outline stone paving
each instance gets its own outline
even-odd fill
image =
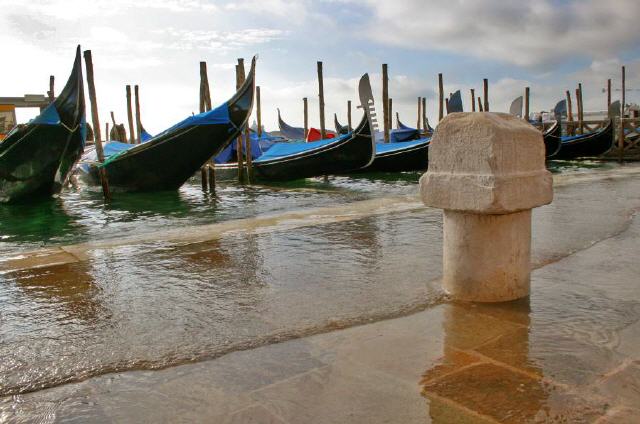
[[[534,271],[532,278],[532,295],[528,299],[502,304],[446,303],[415,314],[230,354],[218,359],[155,371],[137,371],[105,375],[82,382],[0,400],[0,421],[32,420],[39,417],[44,421],[115,422],[342,423],[640,423],[640,219],[638,215],[624,232]]]

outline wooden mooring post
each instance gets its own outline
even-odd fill
[[[444,116],[444,96],[443,81],[443,77],[442,72],[438,74],[439,97],[439,104],[438,121],[442,120]]]
[[[530,87],[526,86],[528,87],[525,87],[524,108],[524,114],[523,118],[528,122],[529,122],[529,117],[530,95]]]
[[[569,90],[566,90],[567,112],[567,130],[566,128],[567,135],[571,135],[574,133],[573,120],[574,122],[573,116],[572,105],[571,94]]]
[[[424,133],[428,131],[428,121],[426,113],[426,97],[422,97],[422,128],[424,129]]]
[[[393,99],[391,98],[389,98],[388,105],[388,127],[390,132],[393,128],[392,122],[393,104]]]
[[[417,123],[416,127],[419,133],[421,129],[421,121],[422,115],[421,111],[422,103],[422,99],[423,98],[419,97],[417,99]]]
[[[624,158],[624,144],[625,140],[624,127],[624,117],[626,97],[626,77],[625,66],[621,66],[621,87],[622,91],[621,94],[620,115],[619,120],[620,124],[619,129],[619,138],[618,142],[619,154],[619,162],[622,163]]]
[[[54,87],[55,79],[54,75],[50,75],[49,82],[49,89],[47,92],[48,97],[50,102],[53,102],[55,99]]]
[[[390,120],[390,115],[388,107],[389,100],[388,87],[388,64],[382,64],[382,86],[383,118],[383,122],[384,142],[387,143],[390,141],[390,136],[389,132],[390,128],[389,124]]]
[[[352,130],[352,126],[351,107],[351,100],[348,100],[347,103],[347,116],[348,128],[350,132]]]
[[[446,98],[445,101],[445,105],[446,113],[448,116],[449,112],[449,98]]]
[[[611,79],[608,79],[607,82],[607,110],[608,112],[611,105]]]
[[[480,96],[477,97],[478,104],[478,108],[479,112],[483,112],[484,111],[483,108],[482,101]]]
[[[483,79],[483,88],[484,104],[483,109],[486,113],[490,111],[489,106],[489,102],[488,97],[489,99],[488,92],[489,88],[488,83],[488,79],[484,78],[486,79]]]
[[[133,119],[132,105],[131,90],[131,86],[126,84],[127,114],[129,131],[129,144],[135,144],[137,138],[134,130]]]
[[[243,181],[244,168],[243,151],[243,141],[242,130],[236,139],[237,159],[238,179],[239,183]],[[243,59],[239,58],[236,67],[236,90],[238,90],[242,84],[242,73],[244,73]],[[242,68],[241,64],[242,62]]]
[[[303,111],[304,131],[304,138],[306,141],[308,134],[309,129],[308,122],[308,98],[304,96],[303,101]]]
[[[110,122],[106,122],[105,125],[105,141],[109,141],[110,140],[109,123]]]
[[[321,138],[324,139],[326,138],[325,115],[325,109],[324,111],[325,105],[324,99],[323,76],[323,66],[322,61],[318,61],[317,64],[318,86],[319,88],[319,107]]]
[[[257,132],[258,138],[260,138],[262,134],[262,130],[261,109],[261,103],[260,86],[256,86],[256,109],[257,127]]]
[[[246,183],[251,183],[252,171],[252,161],[251,150],[250,137],[249,124],[248,120],[243,130],[244,148],[244,152],[246,171]],[[246,77],[244,62],[244,59],[240,58],[238,62],[240,73],[240,85],[244,84]]]
[[[91,104],[91,115],[94,132],[94,139],[97,157],[99,162],[103,163],[105,159],[100,130],[100,125],[98,113],[92,58],[91,50],[86,50],[84,53],[88,91]],[[106,170],[102,167],[98,167],[98,171],[105,201],[110,201],[111,197]]]
[[[135,84],[134,88],[135,106],[136,133],[137,133],[136,141],[137,145],[141,143],[141,126],[142,128],[141,121],[140,111],[139,92],[139,86]]]
[[[578,123],[577,128],[580,134],[582,134],[582,113],[581,109],[582,105],[581,98],[580,88],[576,88],[575,93],[576,99],[577,113]]]
[[[470,91],[471,98],[471,102],[472,112],[474,112],[476,111],[475,100],[475,89],[471,88]]]

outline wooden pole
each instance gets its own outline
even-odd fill
[[[470,90],[471,98],[472,113],[476,111],[475,100],[475,91],[472,87]]]
[[[108,141],[110,140],[109,124],[107,121],[105,124],[105,130],[106,134],[105,136],[105,140]]]
[[[449,113],[449,100],[448,98],[446,99],[445,100],[446,112],[448,116]]]
[[[443,87],[443,77],[442,73],[438,73],[439,94],[439,108],[438,119],[439,121],[443,119],[444,96]]]
[[[239,182],[242,182],[243,178],[243,170],[244,166],[243,157],[243,146],[242,133],[241,131],[236,140],[237,157],[238,179]],[[236,66],[236,90],[238,90],[242,84],[241,73],[241,68],[240,64],[242,59],[238,59],[238,63]]]
[[[420,132],[421,126],[421,106],[422,104],[421,97],[418,97],[417,102],[417,124],[416,129],[417,127],[418,132]]]
[[[483,89],[484,101],[484,105],[483,109],[485,112],[489,112],[489,108],[488,91],[488,79],[484,78],[486,79],[483,79]]]
[[[620,115],[619,138],[618,142],[619,152],[619,160],[621,164],[623,162],[624,154],[624,144],[625,140],[624,127],[624,117],[626,97],[626,77],[625,66],[622,66],[621,71],[621,83],[622,95],[620,108]]]
[[[141,126],[142,128],[141,121],[140,113],[139,90],[139,85],[134,85],[135,109],[136,131],[137,135],[136,140],[137,144],[141,144]]]
[[[611,79],[608,79],[607,82],[607,110],[608,112],[611,104]]]
[[[347,112],[348,128],[350,132],[352,129],[352,125],[351,106],[351,101],[350,99],[347,103]]]
[[[304,134],[304,138],[306,141],[308,134],[309,129],[308,122],[308,98],[304,96],[303,101],[303,106]]]
[[[261,137],[262,133],[261,109],[261,101],[260,90],[260,86],[256,86],[256,113],[258,130],[257,131],[258,137]]]
[[[203,166],[200,168],[201,176],[201,188],[204,192],[208,191],[208,177],[207,166]]]
[[[134,131],[133,118],[132,106],[131,91],[131,85],[126,85],[127,112],[129,131],[129,144],[135,144],[136,136]]]
[[[390,127],[389,126],[390,116],[388,108],[389,97],[388,92],[388,64],[382,64],[382,83],[383,121],[384,142],[387,143],[390,141],[389,131]]]
[[[425,132],[428,130],[427,122],[426,109],[426,97],[422,97],[422,127]]]
[[[212,163],[205,168],[207,168],[209,191],[213,193],[214,193],[216,189],[215,172],[215,167],[213,163]]]
[[[530,87],[526,87],[525,90],[525,101],[524,114],[523,118],[528,122],[529,121],[530,105]]]
[[[103,163],[105,159],[100,130],[100,126],[98,112],[95,86],[91,50],[85,50],[84,55],[89,96],[91,104],[91,114],[94,132],[94,139],[97,157],[100,163]],[[106,171],[103,167],[99,167],[98,170],[105,200],[109,201],[111,197]]]
[[[320,120],[321,138],[324,139],[326,138],[325,115],[324,107],[325,105],[324,100],[323,77],[322,62],[318,60],[317,64],[317,68],[319,91],[319,108]]]
[[[54,89],[54,85],[55,79],[54,75],[50,75],[49,82],[49,91],[47,92],[50,102],[53,102],[55,98]]]
[[[479,112],[483,112],[484,111],[483,108],[482,101],[480,96],[477,97],[478,104],[478,108]]]
[[[388,105],[388,126],[390,132],[392,128],[392,120],[393,102],[392,98],[389,98]]]
[[[572,123],[574,119],[573,118],[571,94],[569,90],[566,90],[567,112],[567,134],[571,136],[574,132],[574,129],[572,124],[570,127],[569,123]]]

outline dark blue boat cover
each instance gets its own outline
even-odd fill
[[[142,129],[140,135],[140,139],[141,143],[144,143],[154,137],[146,131],[147,130]]]
[[[227,124],[231,123],[227,102],[207,112],[205,112],[191,116],[181,121],[157,135],[156,137],[184,128],[189,127],[203,125],[212,125]]]
[[[376,153],[383,153],[403,150],[404,149],[430,143],[430,138],[423,138],[421,139],[402,142],[388,143],[376,143]]]
[[[256,159],[263,155],[263,154],[277,142],[284,142],[284,137],[274,136],[264,132],[259,138],[257,133],[253,132],[250,135],[250,146],[252,159]],[[220,164],[227,163],[237,158],[237,143],[232,142],[221,152],[215,157],[215,163]],[[243,143],[243,149],[247,149],[246,148]]]
[[[60,117],[58,113],[54,103],[51,103],[36,117],[30,122],[31,124],[52,125],[57,125],[61,123]]]
[[[338,143],[344,140],[352,137],[352,133],[348,133],[335,138],[322,140],[313,142],[283,142],[275,143],[262,155],[255,162],[284,157],[312,150],[334,143]]]

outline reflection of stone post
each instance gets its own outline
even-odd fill
[[[428,171],[420,180],[422,198],[426,205],[444,209],[444,230],[443,287],[455,299],[485,302],[508,301],[529,295],[530,282],[531,208],[552,202],[552,177],[545,167],[544,143],[541,132],[522,120],[504,113],[458,113],[449,115],[440,123],[430,145]]]

